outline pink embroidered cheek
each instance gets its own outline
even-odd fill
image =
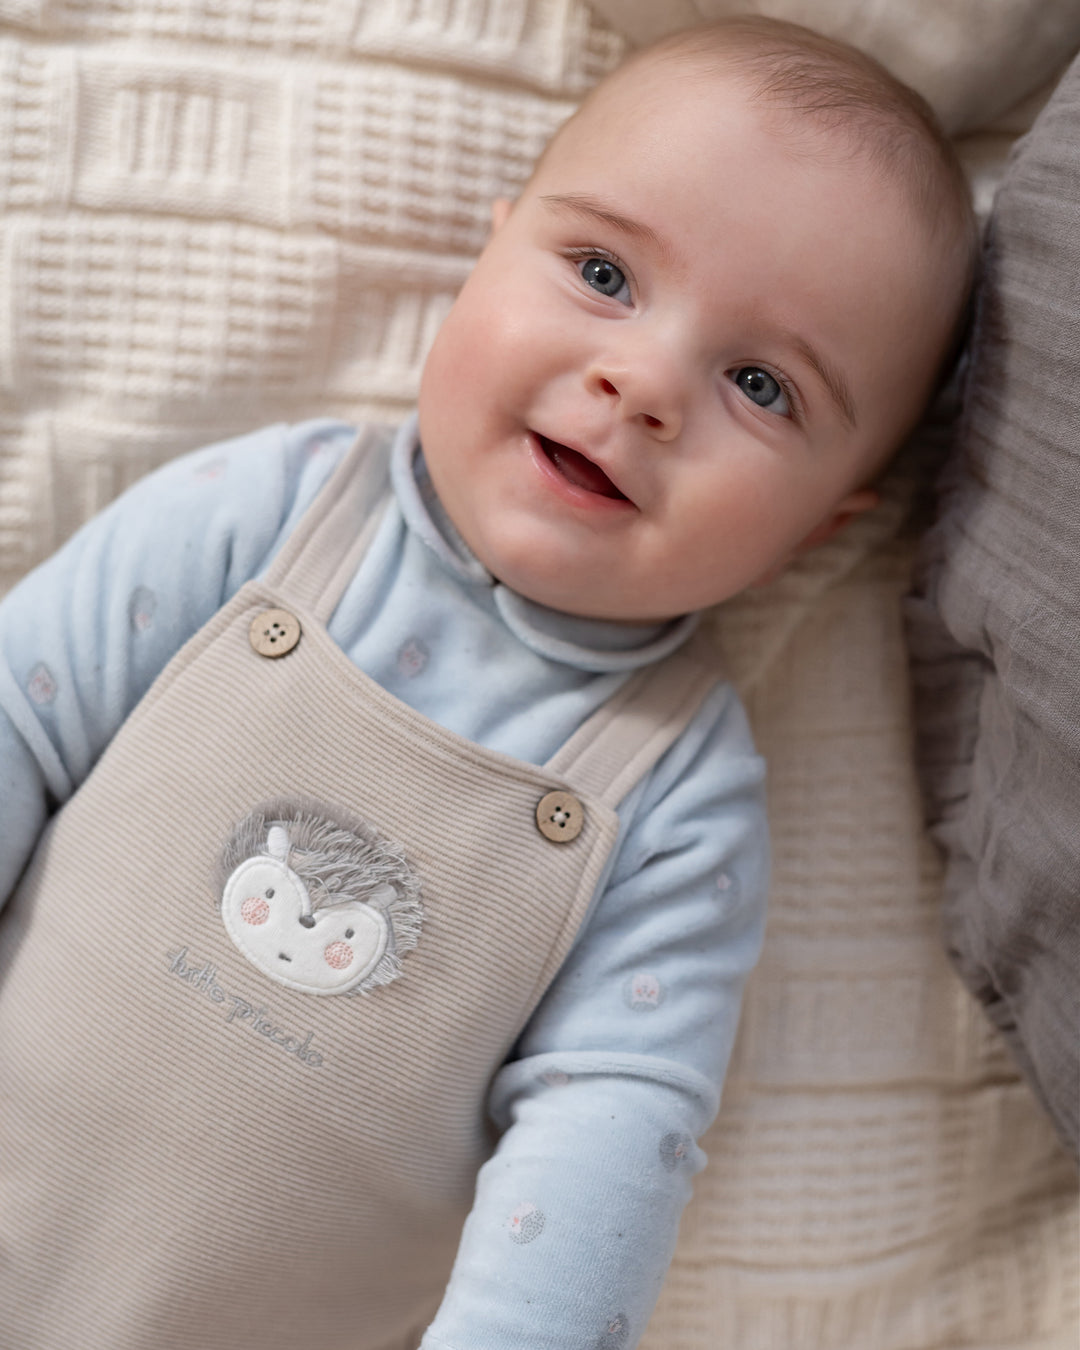
[[[343,970],[352,962],[354,954],[351,946],[343,941],[335,941],[327,946],[324,952],[324,959],[331,968],[337,970]]]
[[[264,924],[270,917],[270,906],[262,896],[248,896],[242,903],[240,911],[243,921],[254,926]]]

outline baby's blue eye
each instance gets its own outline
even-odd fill
[[[626,279],[621,269],[608,259],[601,257],[591,257],[580,264],[580,273],[587,284],[605,296],[618,297],[620,292],[626,288]]]
[[[734,382],[755,404],[771,412],[786,416],[790,414],[790,407],[786,396],[777,379],[762,368],[748,366],[738,369],[733,376]]]

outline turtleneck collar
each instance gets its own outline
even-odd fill
[[[505,625],[521,643],[543,657],[592,672],[629,671],[654,662],[680,647],[697,625],[697,613],[658,623],[629,623],[581,618],[537,604],[501,584],[471,552],[442,507],[429,477],[418,437],[417,419],[415,414],[399,427],[393,450],[391,468],[393,488],[407,526],[435,556],[441,565],[469,589],[488,592]]]

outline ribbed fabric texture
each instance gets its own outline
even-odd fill
[[[262,3],[161,0],[9,0],[0,34],[0,585],[6,585],[143,471],[181,451],[274,420],[325,414],[396,421],[414,398],[419,358],[486,232],[490,197],[518,189],[536,149],[623,45],[579,0],[272,0]],[[895,479],[886,506],[769,588],[727,607],[724,644],[770,765],[776,879],[764,961],[749,984],[735,1063],[666,1290],[643,1345],[662,1350],[1075,1350],[1079,1319],[1076,1180],[996,1041],[940,954],[938,861],[924,838],[909,759],[910,727],[896,600],[907,584],[910,541],[894,538],[906,498]],[[62,1036],[75,1002],[56,999],[51,1022],[31,1033]],[[975,63],[979,31],[962,35]]]

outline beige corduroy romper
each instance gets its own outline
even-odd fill
[[[354,666],[324,628],[371,535],[385,488],[385,437],[361,435],[262,580],[250,581],[175,657],[117,735],[84,785],[54,818],[3,918],[0,979],[0,1344],[6,1350],[378,1350],[414,1346],[443,1291],[479,1166],[491,1147],[483,1113],[487,1086],[575,940],[617,833],[616,804],[684,728],[717,674],[685,651],[634,677],[542,769],[475,745],[406,707]],[[285,951],[250,949],[274,901],[267,867],[293,879],[283,835],[233,872],[234,910],[222,888],[222,848],[239,820],[261,804],[293,799],[360,821],[376,843],[395,841],[418,888],[423,927],[390,980],[350,990],[265,974],[260,962],[298,969]],[[333,984],[355,930],[337,921],[321,970]],[[295,918],[301,944],[333,920],[316,906]],[[537,804],[555,791],[554,806],[538,825]]]

